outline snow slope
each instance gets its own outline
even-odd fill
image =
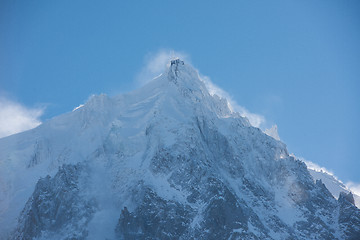
[[[227,100],[210,94],[195,69],[178,59],[172,61],[164,73],[140,89],[127,94],[111,97],[105,95],[93,96],[84,106],[46,122],[33,130],[0,139],[0,239],[194,239],[349,239],[360,236],[360,212],[352,203],[352,194],[343,194],[336,200],[321,181],[314,182],[304,163],[289,155],[285,144],[265,134],[259,129],[251,126],[248,120],[230,109]]]
[[[314,180],[322,180],[322,181],[335,198],[338,199],[340,195],[341,192],[347,193],[347,194],[351,192],[344,184],[333,176],[323,171],[318,171],[314,169],[312,169],[308,167],[308,169]],[[360,196],[353,194],[354,198],[355,204],[359,209],[360,207]]]

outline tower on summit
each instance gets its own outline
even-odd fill
[[[178,64],[184,65],[184,61],[183,61],[178,58],[177,59],[171,60],[171,66],[174,65],[180,65]]]

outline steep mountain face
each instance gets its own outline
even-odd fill
[[[173,60],[166,72],[142,88],[131,93],[111,98],[104,95],[94,96],[82,107],[72,112],[53,119],[30,131],[0,139],[0,239],[358,239],[360,235],[360,210],[356,208],[351,194],[342,194],[337,201],[321,181],[314,181],[305,164],[289,155],[284,144],[250,125],[247,119],[231,111],[226,100],[210,94],[194,69],[180,60]]]
[[[341,193],[350,193],[350,190],[340,181],[333,176],[328,173],[321,170],[316,170],[308,167],[308,170],[314,180],[321,180],[336,199],[338,199],[339,198]],[[354,203],[359,209],[360,207],[360,196],[357,195],[352,193],[354,199]]]

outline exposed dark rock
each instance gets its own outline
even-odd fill
[[[23,239],[33,239],[38,237],[47,238],[56,236],[60,239],[85,239],[87,235],[86,226],[96,209],[95,201],[82,199],[81,195],[81,190],[79,187],[79,179],[83,170],[83,166],[79,164],[76,165],[65,165],[59,169],[58,173],[52,178],[48,176],[39,180],[32,195],[28,201],[19,218],[19,222],[18,227],[13,235],[10,239],[22,240]]]

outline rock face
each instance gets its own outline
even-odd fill
[[[94,96],[82,107],[72,112],[53,119],[33,130],[0,140],[0,239],[360,239],[360,210],[354,206],[352,195],[342,194],[337,201],[321,181],[314,182],[304,163],[289,155],[284,144],[250,125],[247,119],[230,110],[226,100],[210,94],[194,69],[180,60],[172,60],[166,72],[142,88],[131,93],[110,98],[105,95]]]
[[[336,199],[338,199],[341,193],[350,193],[350,191],[342,182],[337,179],[332,175],[331,174],[321,170],[313,168],[310,164],[310,168],[308,165],[308,170],[311,175],[315,181],[318,180],[322,180],[326,187],[332,194]],[[360,196],[359,196],[355,194],[351,193],[351,195],[354,201],[354,205],[358,207],[359,209],[360,205]]]
[[[141,202],[134,212],[130,213],[125,206],[123,210],[122,210],[116,230],[119,238],[130,239],[146,239],[150,238],[157,239],[177,239],[185,233],[190,224],[192,210],[189,206],[185,206],[175,201],[168,201],[161,198],[154,192],[150,189],[147,189]]]
[[[39,179],[31,196],[20,215],[17,229],[12,235],[10,239],[34,239],[39,238],[48,239],[52,238],[75,239],[85,239],[87,235],[86,226],[96,210],[96,204],[94,200],[90,199],[83,199],[81,196],[81,188],[79,188],[79,177],[81,176],[82,168],[80,164],[75,165],[63,165],[52,179],[50,176]]]

